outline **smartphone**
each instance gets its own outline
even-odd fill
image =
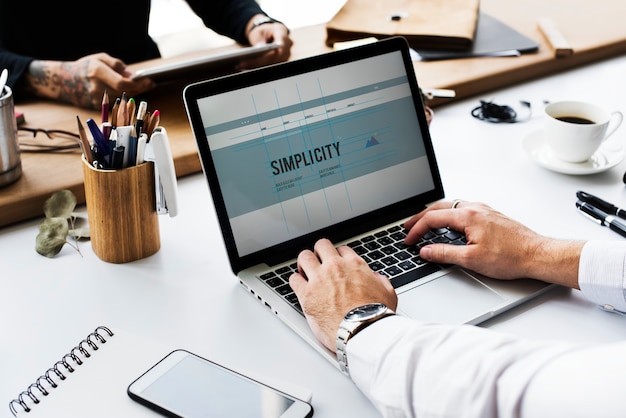
[[[128,386],[127,393],[134,400],[166,416],[190,418],[203,417],[305,418],[313,416],[313,408],[310,404],[197,355],[185,350],[179,349],[171,352],[134,381]]]

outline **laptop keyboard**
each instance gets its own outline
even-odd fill
[[[372,270],[381,273],[390,279],[393,286],[397,288],[442,269],[446,266],[425,261],[419,255],[419,250],[425,245],[433,243],[447,243],[457,245],[466,245],[466,239],[464,235],[456,231],[446,228],[433,230],[424,235],[416,245],[408,247],[403,243],[407,233],[402,225],[396,225],[389,228],[347,243],[350,247],[366,261]],[[289,278],[297,269],[297,262],[289,265],[283,266],[259,276],[264,282],[285,299],[296,309],[302,313],[302,309],[295,294],[289,284]],[[414,274],[404,274],[414,271]]]

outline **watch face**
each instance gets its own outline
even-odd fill
[[[377,316],[387,310],[387,306],[381,303],[374,303],[362,306],[352,310],[346,315],[345,319],[351,321],[360,321],[369,319]]]

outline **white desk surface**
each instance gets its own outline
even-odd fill
[[[0,314],[2,321],[0,344],[0,409],[16,396],[98,325],[117,327],[175,347],[185,348],[236,369],[248,369],[311,389],[316,417],[356,416],[373,418],[379,414],[348,378],[343,376],[237,284],[230,270],[204,176],[199,174],[180,179],[180,213],[177,218],[160,217],[162,247],[156,255],[140,261],[121,265],[104,263],[93,254],[89,241],[80,244],[82,257],[67,245],[54,260],[36,254],[34,247],[39,219],[0,229]],[[561,238],[622,240],[620,236],[580,215],[575,208],[575,191],[582,189],[626,208],[626,190],[621,178],[626,170],[626,160],[605,173],[586,176],[562,175],[537,166],[522,149],[522,138],[541,127],[540,105],[543,100],[580,99],[604,104],[608,108],[626,111],[623,93],[626,89],[626,57],[621,57],[434,109],[435,118],[431,128],[447,198],[484,201],[542,233]],[[483,325],[491,329],[533,339],[556,339],[572,341],[613,341],[626,339],[625,319],[602,311],[575,291],[558,289]],[[535,116],[531,121],[515,124],[491,124],[473,119],[469,113],[479,100],[490,98],[500,104],[516,104],[520,99],[532,102]],[[615,139],[626,145],[626,125],[616,132]],[[459,60],[459,71],[463,71],[463,62]]]

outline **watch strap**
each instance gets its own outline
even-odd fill
[[[262,17],[255,20],[249,30],[248,33],[249,34],[256,28],[262,25],[267,24],[276,23],[283,23],[279,21],[267,16],[264,17]]]
[[[336,355],[341,371],[349,376],[349,371],[347,357],[347,342],[358,333],[370,325],[380,320],[389,316],[395,315],[394,311],[388,308],[383,312],[374,318],[363,321],[342,321],[337,333],[336,346]]]

